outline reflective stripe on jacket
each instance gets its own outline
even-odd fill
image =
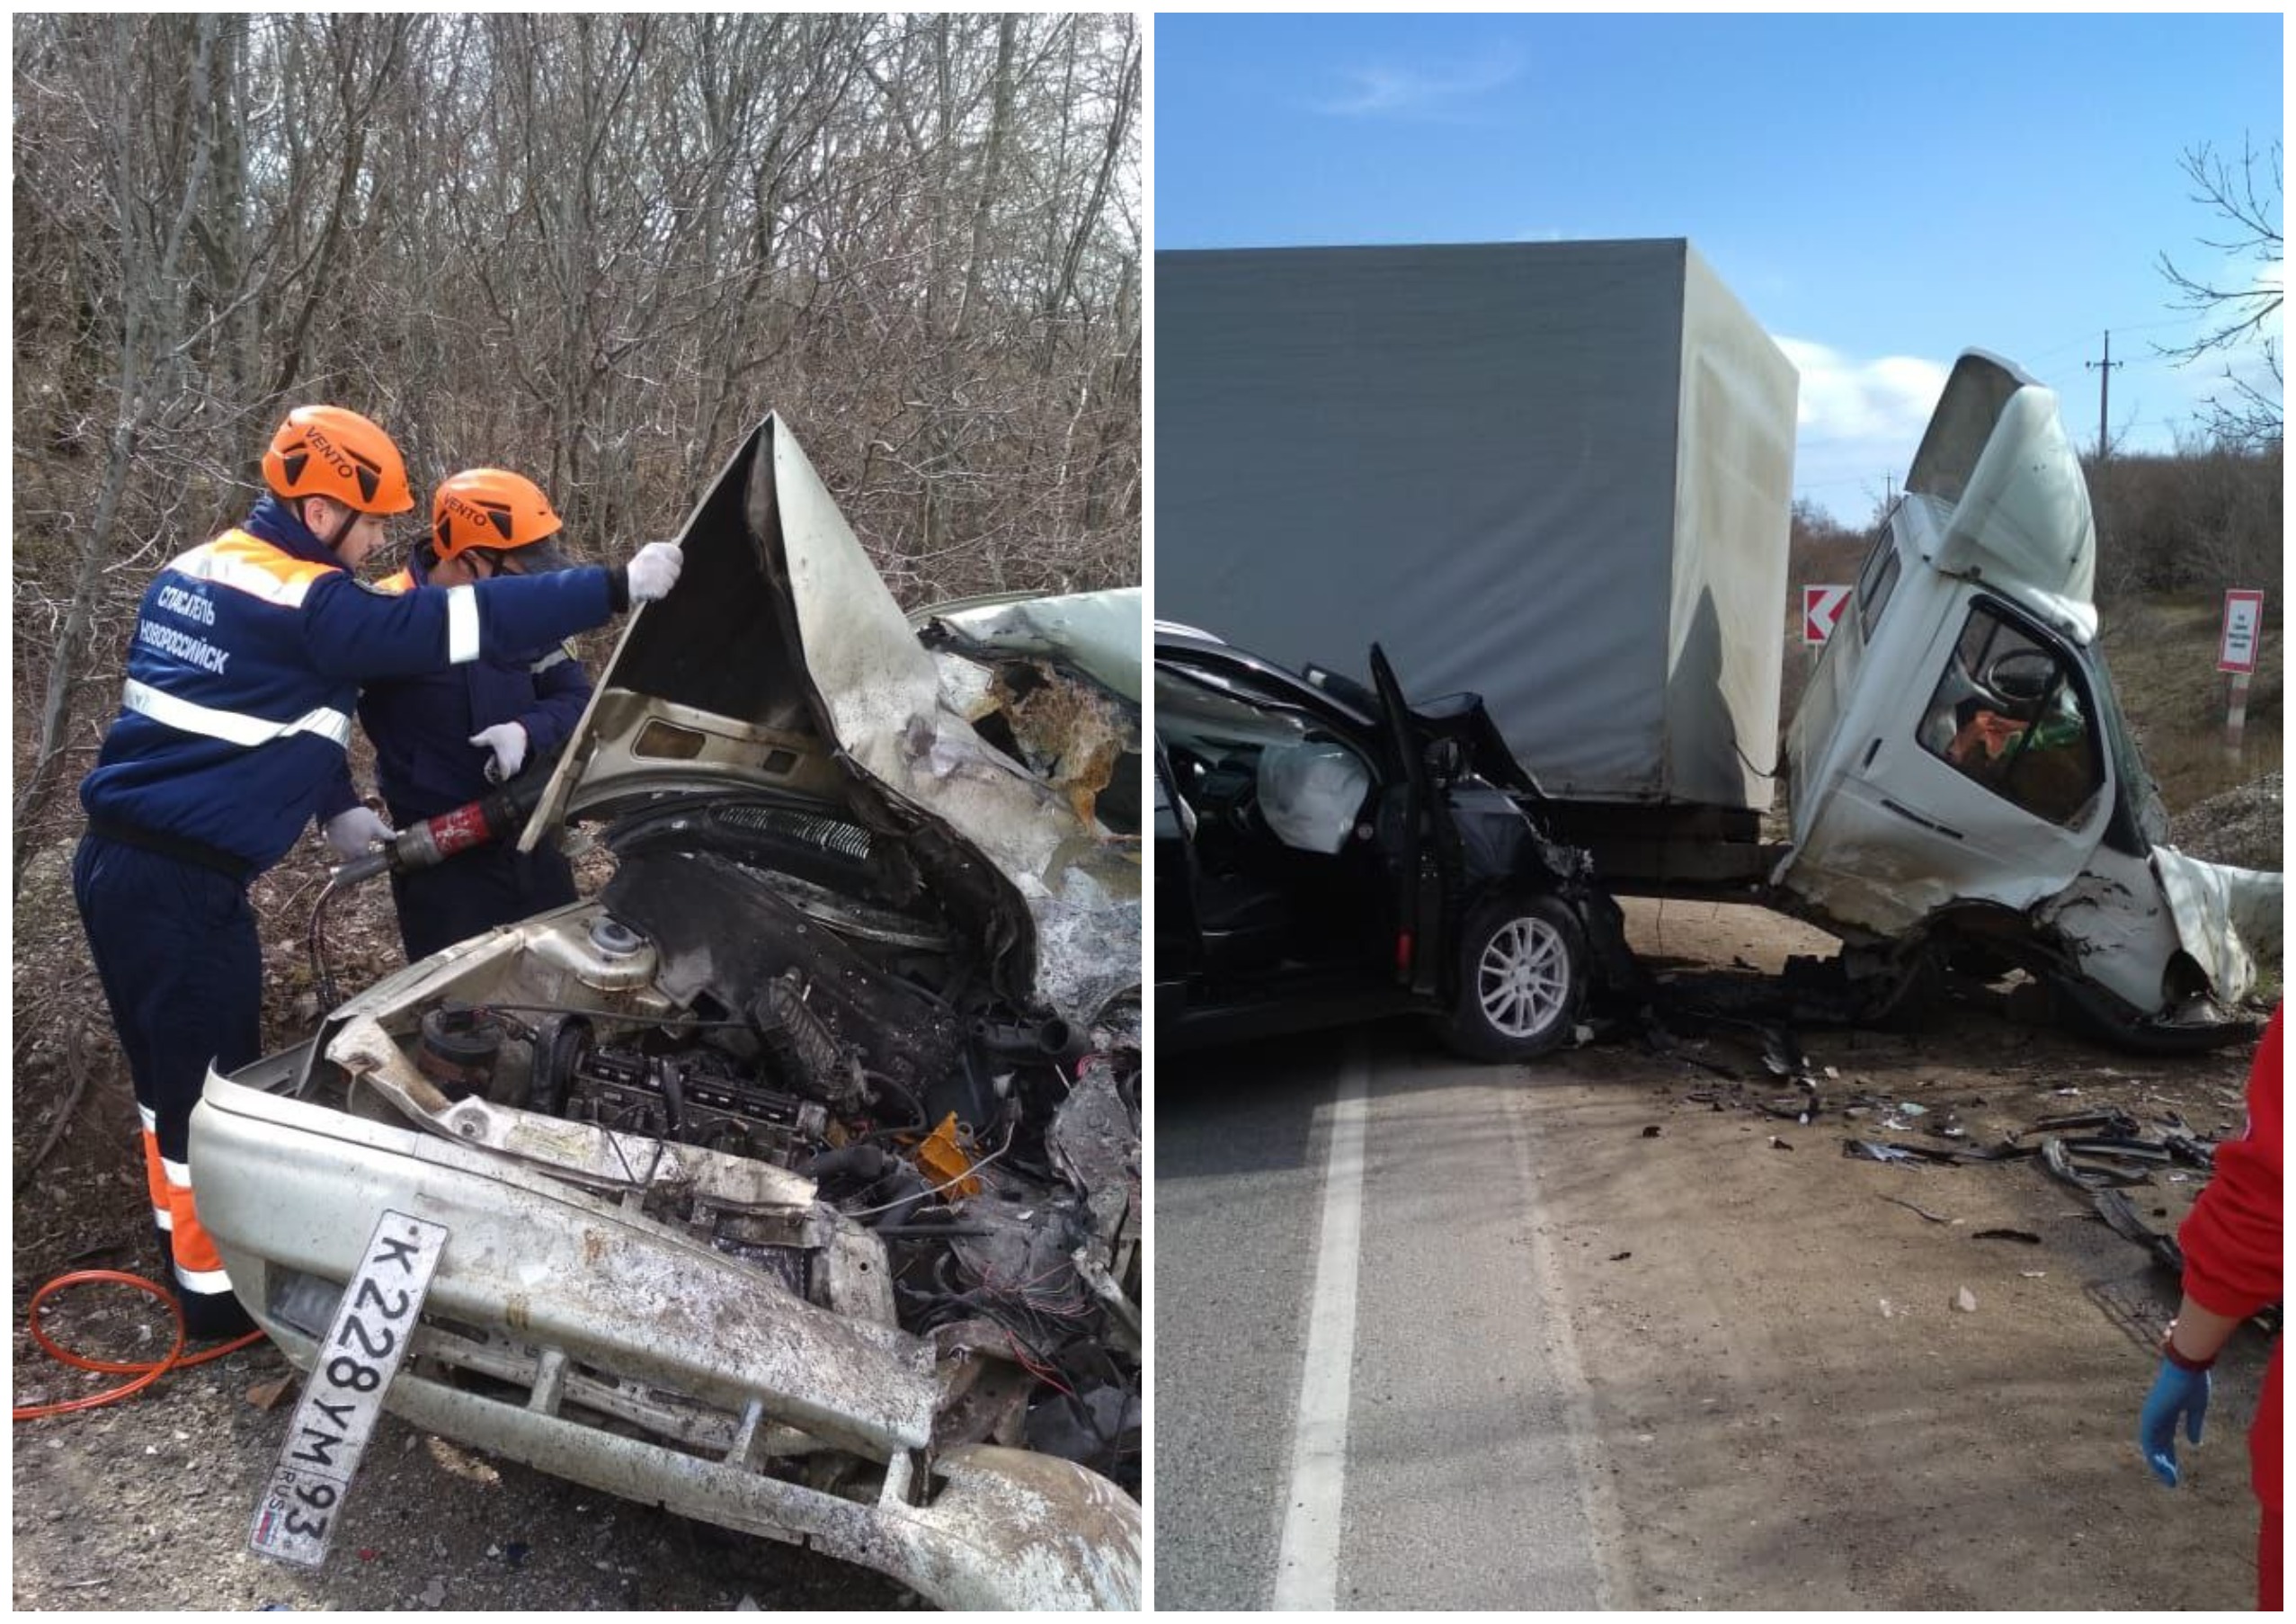
[[[162,567],[143,596],[129,654],[121,709],[80,792],[90,815],[208,844],[264,869],[280,859],[341,781],[359,683],[476,663],[489,647],[536,648],[603,622],[611,614],[612,587],[607,570],[592,567],[461,587],[383,593],[356,580],[282,504],[266,497],[245,522]]]

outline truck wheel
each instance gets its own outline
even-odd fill
[[[1547,1052],[1570,1035],[1585,991],[1586,957],[1583,932],[1568,908],[1553,896],[1510,896],[1486,902],[1472,915],[1460,943],[1455,1004],[1442,1029],[1446,1044],[1468,1057],[1493,1061],[1521,1061]]]

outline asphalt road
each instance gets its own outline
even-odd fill
[[[1606,1602],[1584,1463],[1591,1423],[1543,1260],[1519,1069],[1454,1063],[1411,1025],[1159,1058],[1156,1125],[1154,1585],[1159,1608],[1594,1608]]]

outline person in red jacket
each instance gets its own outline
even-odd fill
[[[2152,1472],[2172,1488],[2180,1478],[2174,1445],[2180,1422],[2190,1442],[2199,1444],[2211,1388],[2209,1368],[2240,1322],[2283,1296],[2282,1230],[2282,1011],[2276,1007],[2254,1061],[2248,1086],[2247,1132],[2215,1152],[2214,1176],[2182,1225],[2177,1237],[2185,1257],[2183,1303],[2163,1342],[2161,1368],[2140,1416],[2139,1444]],[[2282,1608],[2281,1347],[2275,1340],[2249,1439],[2253,1487],[2261,1509],[2258,1557],[2259,1609],[2276,1611]]]

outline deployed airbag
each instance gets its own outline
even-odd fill
[[[1283,844],[1302,851],[1334,855],[1342,849],[1372,783],[1368,769],[1354,752],[1335,742],[1308,742],[1268,746],[1262,751],[1258,765],[1257,799],[1264,820]]]

